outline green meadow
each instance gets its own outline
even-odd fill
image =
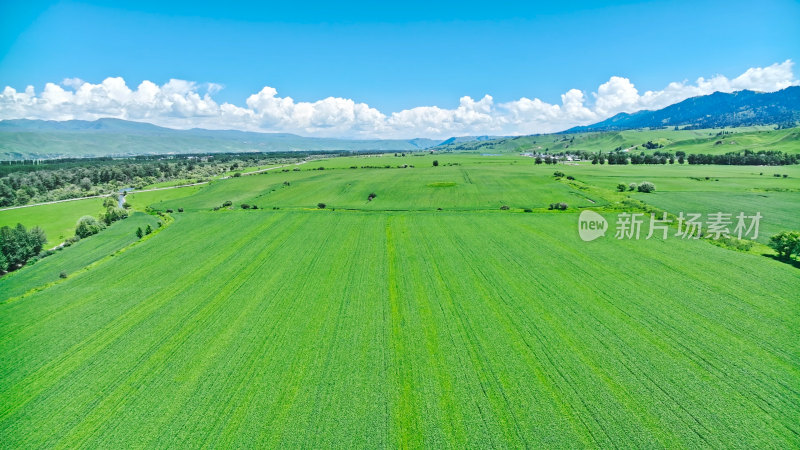
[[[78,219],[86,214],[96,216],[103,211],[102,203],[104,199],[98,198],[75,200],[44,205],[19,208],[0,211],[0,226],[14,226],[19,222],[27,227],[38,226],[44,230],[48,239],[48,244],[55,246],[74,235],[75,226]]]
[[[127,201],[141,213],[0,280],[0,441],[3,447],[193,447],[416,447],[717,447],[788,448],[800,446],[799,269],[755,252],[732,251],[701,240],[659,239],[582,241],[577,232],[579,211],[596,208],[610,223],[635,200],[672,212],[761,212],[763,234],[798,228],[800,169],[793,167],[535,165],[532,159],[516,155],[426,154],[331,158],[261,174],[213,181],[207,185],[130,194]],[[134,228],[154,223],[169,208],[173,219],[157,233],[139,241]],[[618,183],[653,181],[656,193],[616,192]],[[46,225],[50,211],[28,216],[25,226]],[[549,203],[567,202],[568,211],[548,211]],[[80,214],[77,208],[62,211],[72,225]],[[574,178],[555,179],[556,169]]]

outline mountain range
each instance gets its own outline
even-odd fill
[[[709,95],[694,97],[655,111],[648,110],[631,113],[620,113],[608,119],[591,125],[574,127],[563,132],[570,133],[598,131],[617,131],[644,128],[661,128],[667,126],[696,129],[761,125],[776,125],[795,126],[800,119],[800,86],[792,86],[776,92],[762,93],[746,90],[729,93],[716,92]]]
[[[202,129],[176,130],[147,123],[105,118],[92,121],[77,120],[53,121],[20,119],[0,121],[0,160],[72,157],[127,156],[153,154],[291,151],[309,150],[314,151],[331,151],[335,150],[356,151],[409,151],[422,150],[438,145],[442,141],[422,138],[410,139],[365,140],[305,137],[287,133],[265,133],[230,130],[212,130]]]
[[[90,121],[77,120],[51,121],[21,119],[0,121],[0,160],[10,160],[70,157],[126,156],[156,154],[292,151],[376,151],[403,152],[424,150],[433,148],[458,150],[497,147],[497,143],[521,139],[496,136],[473,136],[453,137],[442,141],[422,138],[410,139],[376,139],[366,140],[305,137],[293,134],[198,129],[180,130],[162,127],[146,123],[107,118]],[[714,128],[761,125],[797,126],[800,121],[800,86],[793,86],[773,93],[762,93],[746,90],[730,93],[718,92],[708,95],[691,98],[655,111],[647,110],[634,113],[621,113],[595,124],[571,128],[559,134],[617,131],[633,129],[675,127],[686,129]]]

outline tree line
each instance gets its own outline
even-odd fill
[[[203,181],[223,173],[251,166],[290,163],[311,154],[307,153],[290,154],[286,153],[187,155],[176,156],[140,157],[118,159],[102,158],[82,160],[71,159],[65,162],[57,161],[34,164],[23,162],[1,162],[0,167],[0,207],[17,206],[28,204],[113,193],[124,187],[141,188],[150,184],[166,181],[184,179],[191,181]]]
[[[776,166],[796,164],[800,163],[800,155],[768,150],[755,151],[747,150],[740,152],[729,152],[725,154],[687,154],[683,151],[670,152],[658,151],[650,153],[641,152],[636,154],[616,150],[607,153],[582,151],[537,155],[535,159],[535,164],[556,164],[568,157],[581,160],[588,160],[595,164],[624,165],[630,164],[634,165],[647,164],[682,164],[699,165],[703,164],[710,165],[761,165]]]

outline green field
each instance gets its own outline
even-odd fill
[[[137,240],[135,233],[137,227],[145,228],[148,224],[152,227],[156,226],[157,219],[152,216],[136,212],[127,219],[113,224],[101,233],[89,239],[83,239],[72,246],[64,249],[38,262],[32,266],[6,275],[0,283],[0,298],[7,299],[19,296],[33,289],[37,289],[59,280],[59,275],[64,272],[70,275],[124,248]]]
[[[102,203],[104,199],[95,198],[91,199],[69,201],[32,207],[27,207],[0,211],[0,226],[14,226],[19,222],[27,227],[40,226],[45,232],[48,239],[48,244],[56,245],[73,236],[77,220],[84,215],[91,215],[96,216],[103,211]]]
[[[800,271],[756,252],[731,251],[700,240],[581,240],[576,232],[580,208],[597,208],[611,224],[629,196],[670,212],[762,211],[764,232],[798,228],[800,173],[797,167],[645,166],[535,165],[529,157],[468,154],[419,156],[350,157],[311,162],[293,170],[214,181],[208,185],[131,194],[127,200],[137,209],[183,209],[165,229],[138,244],[132,230],[156,218],[139,213],[53,256],[0,279],[0,442],[2,447],[195,447],[636,447],[711,447],[790,448],[800,446],[800,302]],[[618,182],[655,182],[655,194],[615,193]],[[567,212],[546,211],[553,201],[569,203]],[[553,178],[554,169],[575,177],[574,181]],[[258,204],[260,210],[241,210],[240,203]],[[235,207],[212,211],[227,200]]]
[[[374,210],[434,210],[438,208],[463,210],[498,209],[505,204],[515,208],[544,207],[555,201],[567,201],[580,207],[593,204],[580,192],[562,183],[553,183],[551,171],[535,170],[531,164],[506,165],[418,167],[413,168],[309,170],[262,174],[215,182],[192,196],[162,201],[156,207],[165,209],[208,210],[225,202],[256,204],[261,208],[316,208],[317,203],[323,202],[331,208]],[[378,195],[373,201],[367,201],[370,192]],[[132,201],[136,207],[136,197]]]

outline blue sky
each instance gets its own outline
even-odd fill
[[[463,95],[478,100],[489,94],[495,104],[527,98],[560,105],[564,94],[574,88],[586,93],[587,105],[595,99],[589,94],[615,75],[630,80],[640,92],[663,89],[670,83],[722,74],[732,79],[750,69],[800,58],[800,3],[794,1],[720,2],[560,2],[350,2],[211,3],[150,1],[126,2],[1,2],[0,7],[0,84],[21,91],[29,84],[40,92],[46,84],[74,78],[98,84],[108,77],[122,77],[132,90],[146,79],[160,86],[173,79],[222,85],[223,89],[213,93],[214,102],[244,106],[248,97],[268,85],[297,102],[314,102],[330,96],[366,104],[384,114],[427,105],[447,109],[458,108]]]

